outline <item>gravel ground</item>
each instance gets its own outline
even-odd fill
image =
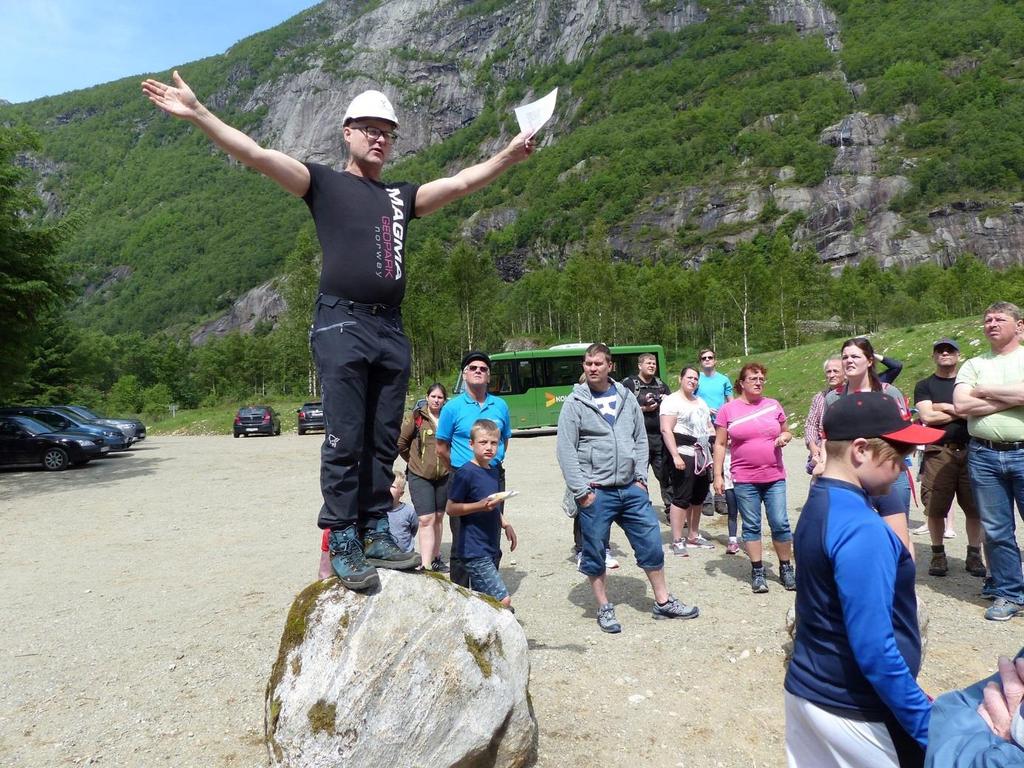
[[[5,597],[0,605],[0,766],[246,766],[263,764],[263,693],[290,601],[317,574],[318,436],[276,438],[152,437],[130,451],[58,474],[33,471],[0,473],[0,566]],[[653,621],[647,580],[633,562],[621,530],[613,530],[612,545],[623,564],[608,580],[624,633],[612,637],[598,631],[590,588],[570,560],[571,522],[559,511],[562,487],[551,433],[515,437],[509,450],[508,487],[522,494],[505,507],[521,538],[519,551],[505,557],[504,575],[531,646],[531,692],[540,728],[540,766],[598,763],[603,766],[777,766],[783,763],[782,664],[783,621],[794,597],[779,586],[771,555],[771,591],[763,596],[750,593],[746,557],[725,554],[725,518],[704,518],[705,533],[720,542],[716,550],[666,558],[669,586],[680,599],[701,606],[697,621]],[[931,611],[930,643],[920,682],[933,695],[991,673],[997,655],[1020,648],[1021,622],[984,622],[979,580],[963,573],[964,533],[958,520],[959,536],[948,543],[952,572],[944,580],[927,576],[927,542],[916,536],[920,595]],[[807,493],[802,451],[794,445],[786,451],[791,521]]]

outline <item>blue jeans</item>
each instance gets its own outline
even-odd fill
[[[771,532],[773,542],[784,543],[793,540],[786,510],[786,483],[784,479],[768,483],[734,483],[734,491],[743,525],[742,540],[748,542],[761,540],[761,507],[763,503]]]
[[[500,576],[495,559],[490,557],[481,557],[462,560],[462,564],[469,575],[472,589],[478,592],[486,594],[500,601],[509,596],[508,590]]]
[[[605,549],[613,522],[617,523],[627,536],[639,566],[646,571],[658,570],[664,567],[664,555],[659,524],[647,491],[632,484],[616,488],[604,488],[594,489],[595,499],[589,507],[579,507],[577,518],[580,522],[582,545],[582,556],[580,571],[589,576],[601,576],[605,571]]]
[[[1014,501],[1020,514],[1024,517],[1024,450],[996,451],[972,441],[969,447],[968,466],[972,486],[985,535],[984,550],[993,581],[992,594],[1019,604],[1024,603],[1024,580],[1021,569],[1021,554],[1016,541],[1016,520],[1014,514]]]

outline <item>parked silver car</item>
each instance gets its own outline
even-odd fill
[[[109,418],[99,415],[84,406],[76,405],[63,405],[54,407],[71,413],[78,417],[97,423],[115,427],[121,430],[130,442],[137,442],[146,439],[146,427],[139,419]]]

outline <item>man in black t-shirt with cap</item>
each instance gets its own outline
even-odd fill
[[[533,152],[533,137],[522,132],[493,157],[450,176],[421,185],[381,182],[381,171],[397,140],[398,118],[388,98],[378,90],[363,91],[351,101],[341,125],[349,156],[342,172],[314,163],[304,163],[275,150],[264,149],[250,137],[224,123],[203,106],[175,70],[171,86],[149,78],[141,86],[146,97],[164,112],[191,122],[234,159],[262,173],[306,202],[313,216],[323,253],[323,267],[310,340],[321,381],[326,436],[321,451],[321,485],[324,501],[317,525],[328,530],[332,567],[344,585],[352,589],[368,589],[380,583],[374,565],[409,570],[419,562],[419,555],[402,552],[389,534],[387,512],[392,504],[390,488],[410,368],[410,348],[403,330],[400,307],[406,284],[405,235],[407,224],[485,186]]]
[[[933,550],[928,574],[935,576],[944,576],[949,572],[943,541],[946,517],[955,497],[964,512],[968,542],[965,569],[974,576],[983,577],[986,572],[981,555],[983,530],[971,486],[967,463],[969,436],[966,420],[957,416],[953,404],[953,393],[960,356],[959,346],[953,339],[943,338],[933,343],[934,374],[916,384],[914,392],[915,405],[922,423],[944,430],[944,436],[939,442],[925,447],[921,476],[922,500],[925,506],[928,529]]]

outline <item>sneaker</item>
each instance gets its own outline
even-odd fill
[[[727,545],[726,549],[726,553],[734,555],[739,553],[740,549],[739,543],[735,540],[730,540]]]
[[[606,570],[618,569],[620,565],[617,559],[612,556],[610,549],[606,549],[605,554],[605,566]]]
[[[598,609],[597,618],[597,622],[601,630],[607,633],[617,633],[621,632],[621,626],[616,617],[613,603],[608,603],[603,605]]]
[[[764,567],[763,566],[759,568],[753,568],[751,574],[751,585],[753,593],[767,593],[769,590]]]
[[[931,561],[928,572],[931,576],[946,576],[948,572],[948,566],[947,557],[944,552],[934,552],[932,555]]]
[[[979,551],[973,551],[969,547],[967,553],[965,560],[965,569],[971,575],[977,577],[984,577],[986,574],[986,569]]]
[[[689,555],[686,543],[684,539],[679,539],[673,541],[670,545],[670,550],[673,555],[683,557],[688,557]]]
[[[786,590],[791,591],[796,591],[796,578],[794,565],[790,564],[780,564],[780,581]]]
[[[448,565],[444,562],[442,558],[438,557],[431,562],[430,568],[433,572],[442,573],[449,573],[450,569]]]
[[[986,576],[980,591],[981,597],[991,600],[996,599],[994,580],[992,576]]]
[[[1000,621],[1006,621],[1011,619],[1018,614],[1024,611],[1024,605],[1012,602],[1002,597],[997,597],[991,607],[986,610],[985,617],[987,620]]]
[[[916,528],[910,532],[915,535],[921,535],[929,533],[929,527],[926,521],[925,523]]]
[[[699,534],[694,538],[686,538],[686,545],[689,547],[701,549],[714,549],[715,547],[714,543]]]
[[[390,533],[387,518],[383,518],[374,524],[374,528],[366,532],[364,539],[364,550],[367,563],[375,566],[398,570],[410,570],[420,563],[420,555],[414,551],[406,552],[399,547]]]
[[[362,548],[356,536],[356,530],[354,526],[341,530],[332,530],[328,539],[331,567],[343,585],[352,590],[366,590],[379,586],[379,579],[376,569],[367,562]]]
[[[575,553],[576,570],[582,573],[582,551]]]
[[[677,618],[688,619],[699,617],[699,608],[695,606],[688,606],[681,602],[670,594],[667,601],[663,604],[655,603],[652,609],[652,616],[656,619],[673,619]]]
[[[943,536],[944,539],[951,539],[956,537],[957,535],[955,530],[945,530]]]

